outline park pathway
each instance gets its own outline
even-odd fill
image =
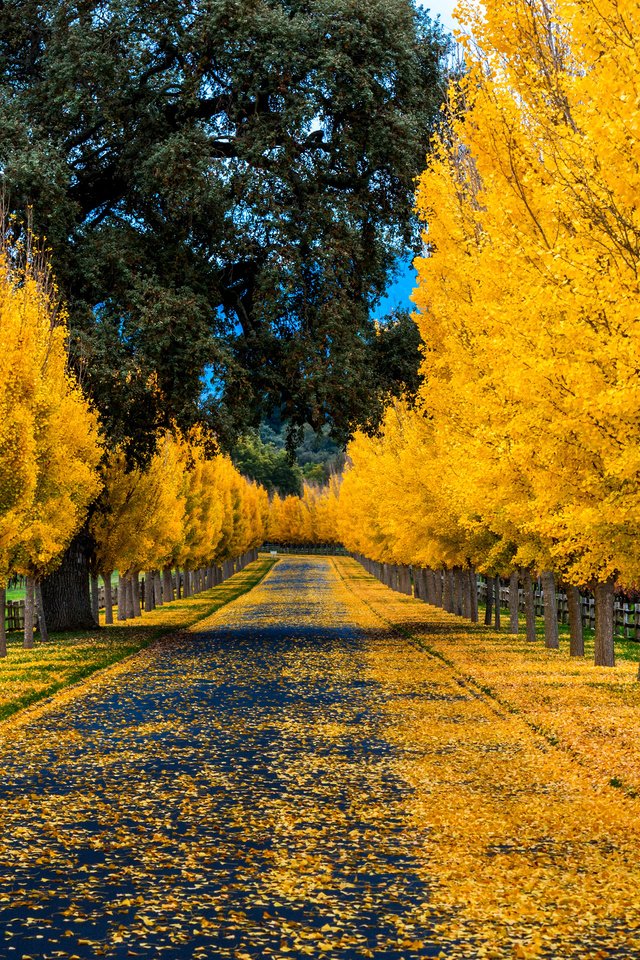
[[[259,586],[180,639],[139,655],[125,673],[96,681],[85,693],[20,730],[2,756],[0,863],[1,957],[233,957],[310,956],[402,958],[436,956],[429,921],[429,891],[421,858],[424,838],[406,823],[406,786],[393,772],[391,760],[396,749],[386,735],[382,705],[384,690],[366,675],[365,655],[373,617],[365,604],[355,604],[329,559],[282,559]]]

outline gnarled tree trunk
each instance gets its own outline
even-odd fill
[[[93,629],[98,626],[92,611],[89,587],[89,557],[91,550],[91,542],[87,533],[83,530],[72,541],[65,553],[59,567],[52,574],[42,579],[42,595],[46,620],[50,631],[59,631]]]
[[[97,624],[99,622],[99,584],[97,575],[91,574],[90,579],[90,592],[92,613]]]

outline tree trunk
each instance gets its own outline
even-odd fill
[[[34,645],[35,598],[35,582],[33,576],[29,575],[25,577],[25,596],[24,619],[24,638],[23,645],[25,649],[32,649]]]
[[[442,608],[443,606],[443,571],[439,569],[434,572],[435,584],[435,602],[437,607]]]
[[[90,593],[92,613],[96,622],[99,623],[99,587],[98,576],[92,574],[90,577]]]
[[[50,631],[66,631],[92,629],[98,626],[92,611],[89,587],[89,565],[90,541],[86,532],[81,532],[72,541],[56,571],[42,580],[42,593],[45,616]]]
[[[519,633],[519,584],[518,570],[513,570],[510,576],[509,589],[509,608],[510,614],[509,633],[516,635]]]
[[[454,599],[453,612],[458,616],[463,616],[463,601],[462,578],[462,571],[460,567],[455,567],[452,572],[453,580],[453,595]]]
[[[6,611],[6,586],[0,584],[0,658],[6,657],[7,653]]]
[[[486,605],[484,622],[486,626],[491,626],[492,622],[493,595],[494,589],[494,582],[493,578],[486,575]]]
[[[443,594],[443,608],[446,612],[451,613],[453,612],[453,602],[452,577],[449,571],[445,569],[444,573]]]
[[[501,626],[501,601],[500,594],[501,580],[499,576],[496,576],[494,582],[494,621],[496,630],[500,630]]]
[[[173,593],[172,571],[170,566],[164,567],[162,572],[163,584],[162,591],[163,589],[163,603],[172,602],[174,598]]]
[[[436,593],[435,572],[430,568],[423,568],[423,581],[425,596],[425,601],[432,606],[436,606]]]
[[[134,571],[130,578],[132,586],[133,614],[134,619],[142,616],[140,597],[140,584],[138,571]]]
[[[610,580],[603,583],[597,583],[594,590],[595,602],[595,626],[594,649],[594,661],[595,665],[611,667],[615,666],[614,639],[614,581]]]
[[[470,590],[471,612],[471,621],[474,623],[478,623],[479,618],[478,609],[478,597],[477,576],[473,567],[471,567],[468,574],[469,578]]]
[[[163,605],[162,587],[162,582],[161,575],[159,570],[155,570],[153,574],[154,603],[154,607],[161,606]]]
[[[127,580],[126,576],[119,572],[118,579],[118,595],[117,618],[118,622],[126,621],[129,615],[128,611]]]
[[[113,624],[113,603],[111,577],[111,572],[103,574],[104,593],[105,601],[105,624]]]
[[[549,649],[559,649],[559,643],[556,596],[555,583],[555,577],[553,571],[543,571],[541,575],[543,588],[544,606],[545,646]]]
[[[525,568],[522,572],[523,587],[525,606],[526,634],[526,640],[529,642],[535,642],[536,638],[536,633],[535,610],[531,572],[529,568]]]
[[[147,569],[144,576],[144,612],[151,612],[154,607],[153,571]]]
[[[47,643],[49,639],[48,631],[42,598],[41,584],[39,580],[35,582],[34,592],[35,608],[37,616],[38,627],[40,634],[41,641]]]
[[[134,610],[133,582],[131,574],[128,574],[125,579],[124,583],[125,589],[125,596],[126,600],[125,603],[126,619],[133,619],[135,615]]]
[[[469,592],[469,586],[466,568],[460,568],[459,574],[461,603],[460,604],[461,616],[466,619],[470,619]]]
[[[189,598],[191,595],[191,588],[189,572],[188,568],[184,568],[183,575],[183,588],[182,592],[183,598]]]
[[[567,585],[566,589],[568,608],[570,639],[570,656],[575,657],[584,657],[584,644],[582,616],[580,593],[578,587],[571,585]]]

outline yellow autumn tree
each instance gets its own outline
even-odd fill
[[[37,600],[40,626],[46,638],[46,627],[39,595],[39,577],[53,569],[86,517],[88,507],[101,488],[97,467],[102,452],[97,418],[69,370],[67,360],[67,316],[57,301],[56,293],[43,258],[36,256],[30,237],[24,250],[12,247],[6,239],[0,247],[0,324],[3,347],[0,358],[0,606],[4,609],[6,579],[11,570],[26,575],[25,626],[25,646],[33,645],[34,609]],[[0,644],[2,654],[6,651],[3,611]]]
[[[613,663],[612,612],[614,581],[635,582],[640,571],[637,534],[639,419],[636,367],[637,335],[638,164],[637,102],[640,95],[637,46],[629,43],[639,14],[633,5],[517,2],[508,6],[493,2],[460,8],[475,41],[465,44],[470,73],[452,104],[448,126],[420,186],[418,206],[428,224],[428,256],[419,260],[419,322],[427,347],[425,404],[440,434],[461,451],[458,475],[467,479],[467,506],[503,542],[511,541],[517,563],[551,567],[569,583],[591,586],[600,611],[596,633],[596,663]]]

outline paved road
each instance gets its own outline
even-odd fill
[[[258,588],[216,614],[200,631],[140,656],[124,675],[101,680],[69,706],[57,708],[21,731],[2,757],[0,856],[0,930],[4,930],[0,957],[296,957],[413,958],[437,955],[427,921],[429,895],[422,853],[425,838],[407,825],[407,787],[392,772],[398,749],[385,734],[384,689],[367,677],[365,654],[375,640],[370,611],[346,591],[329,559],[282,559]]]

